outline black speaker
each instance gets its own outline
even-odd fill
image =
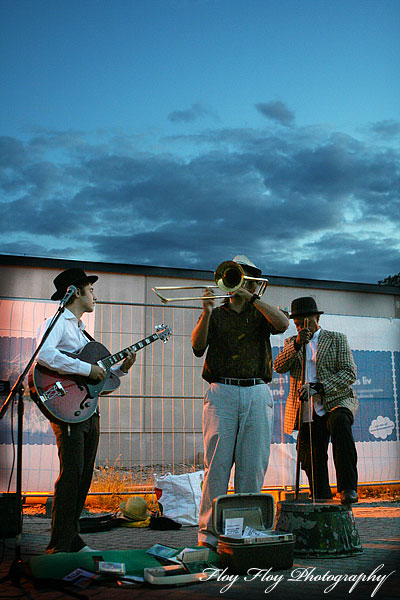
[[[0,513],[1,517],[0,522],[0,539],[15,537],[22,532],[21,527],[21,511],[22,507],[15,493],[0,493]]]
[[[2,395],[7,396],[10,392],[10,381],[4,380],[0,380],[0,395]]]

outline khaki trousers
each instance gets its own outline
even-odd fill
[[[214,498],[227,493],[231,468],[235,463],[234,489],[236,493],[259,493],[262,487],[269,460],[273,418],[273,397],[268,385],[263,384],[246,387],[212,383],[206,393],[203,408],[203,429],[205,476],[203,484],[202,497],[200,508],[198,541],[206,542],[216,546],[217,540],[212,528],[212,506]]]

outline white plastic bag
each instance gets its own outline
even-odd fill
[[[202,492],[202,484],[204,476],[204,470],[178,475],[173,475],[169,473],[163,476],[158,477],[155,482],[155,492],[158,489],[162,491],[162,495],[158,498],[163,508],[163,515],[185,526],[190,526],[197,525],[199,521],[199,511]]]

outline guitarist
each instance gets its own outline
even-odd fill
[[[91,551],[79,535],[79,519],[91,483],[99,438],[99,413],[95,412],[90,418],[83,422],[70,424],[66,423],[57,424],[51,421],[52,428],[55,434],[60,464],[60,473],[55,485],[52,509],[51,530],[51,537],[46,553]],[[74,374],[87,377],[94,381],[101,381],[106,377],[106,373],[101,367],[64,354],[63,351],[75,353],[81,350],[91,338],[85,332],[85,326],[81,319],[83,314],[93,312],[96,300],[93,285],[97,280],[98,276],[87,276],[81,268],[70,268],[59,274],[54,280],[56,290],[51,297],[52,300],[62,300],[71,284],[78,289],[66,305],[55,326],[46,341],[38,356],[38,363],[62,374]],[[119,376],[125,375],[136,360],[136,353],[130,351],[120,367],[112,370]],[[38,331],[38,341],[46,330],[50,320],[47,320]]]

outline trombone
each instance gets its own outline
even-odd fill
[[[256,281],[259,285],[257,293],[261,298],[267,287],[268,283],[268,279],[264,278],[250,276],[245,274],[242,266],[234,261],[223,261],[217,268],[214,274],[216,285],[178,286],[165,286],[153,287],[152,290],[160,299],[164,303],[175,301],[186,301],[203,299],[203,296],[187,297],[165,297],[159,290],[203,289],[218,288],[226,294],[224,295],[213,296],[213,298],[229,298],[236,291],[247,281]]]

